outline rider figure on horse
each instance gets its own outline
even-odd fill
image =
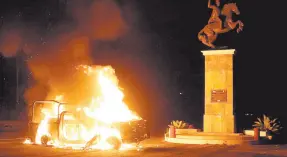
[[[214,42],[217,38],[218,34],[221,34],[226,33],[237,28],[237,33],[238,33],[243,30],[243,26],[244,26],[243,22],[241,20],[233,21],[232,16],[233,14],[240,15],[240,12],[236,4],[237,3],[231,3],[223,4],[225,5],[221,8],[220,4],[220,0],[214,0],[216,4],[211,4],[211,0],[208,0],[208,8],[212,9],[212,13],[208,21],[208,23],[198,34],[198,39],[204,44],[212,48],[215,48]]]
[[[215,5],[213,5],[211,4],[211,0],[209,0],[208,3],[208,8],[212,9],[212,13],[210,19],[209,17],[208,24],[209,24],[220,21],[220,17],[219,19],[220,13],[221,11],[219,7],[220,7],[220,0],[215,0]]]
[[[201,30],[198,35],[199,40],[203,42],[206,45],[210,47],[215,48],[215,47],[212,43],[212,41],[216,39],[217,35],[214,31],[215,30],[210,28],[222,29],[222,20],[220,18],[221,11],[219,7],[220,7],[220,0],[215,0],[215,5],[213,5],[211,4],[211,0],[209,0],[208,3],[208,8],[212,9],[212,13],[211,16],[208,21],[208,25],[204,28],[206,29]]]

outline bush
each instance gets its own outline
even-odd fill
[[[173,126],[177,129],[184,129],[188,127],[189,126],[188,123],[187,123],[183,121],[175,120],[176,121],[172,121],[171,124]]]
[[[262,131],[266,131],[268,133],[279,133],[279,132],[282,128],[280,124],[277,122],[277,118],[273,119],[270,118],[265,115],[264,114],[262,120],[261,118],[257,118],[257,121],[255,121],[253,126],[260,129]]]

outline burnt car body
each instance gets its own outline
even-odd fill
[[[35,142],[35,138],[37,133],[37,130],[41,121],[44,118],[41,115],[41,109],[46,108],[56,108],[57,110],[56,114],[48,121],[48,125],[50,136],[45,136],[41,137],[41,144],[46,145],[49,139],[56,140],[63,145],[66,143],[73,144],[84,144],[87,142],[79,139],[82,138],[68,138],[71,137],[81,137],[81,125],[85,125],[85,121],[82,121],[80,112],[77,112],[77,106],[67,104],[58,102],[53,100],[51,101],[37,101],[33,103],[32,110],[32,115],[29,121],[28,128],[28,138],[33,142]],[[123,122],[113,123],[111,127],[117,128],[120,132],[122,138],[120,143],[138,143],[146,139],[150,138],[150,136],[147,121],[142,119],[140,120],[135,120],[127,122]],[[75,130],[76,127],[77,136],[74,131],[69,132],[69,128],[73,128]],[[77,118],[70,118],[75,117]]]

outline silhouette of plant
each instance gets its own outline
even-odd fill
[[[265,115],[264,114],[262,119],[258,117],[257,119],[258,120],[254,122],[253,126],[260,129],[260,130],[265,131],[269,131],[273,133],[279,133],[279,131],[283,128],[279,123],[278,121],[277,123],[278,118],[271,119],[271,118]]]
[[[183,129],[188,127],[188,123],[187,123],[183,121],[175,120],[176,121],[172,121],[171,124],[173,126],[177,129]]]

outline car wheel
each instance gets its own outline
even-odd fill
[[[112,136],[114,137],[109,137],[107,140],[107,142],[113,146],[113,149],[119,150],[121,148],[121,144],[122,144],[121,140],[116,137]]]

